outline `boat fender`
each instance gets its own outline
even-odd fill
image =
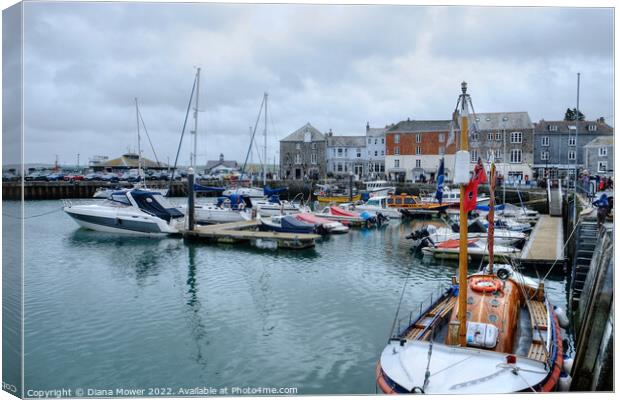
[[[453,179],[453,183],[457,185],[465,185],[469,183],[470,177],[470,172],[469,174],[470,166],[470,156],[468,151],[464,150],[460,150],[456,152],[455,161],[454,174]]]
[[[569,356],[565,355],[564,356],[562,368],[563,370],[566,374],[570,374],[572,369],[573,363],[574,360]]]
[[[558,390],[561,392],[567,392],[571,389],[570,388],[572,380],[572,377],[566,373],[567,372],[562,371],[558,382]]]
[[[372,223],[371,219],[369,218],[365,220],[365,226],[366,228],[370,228]]]
[[[554,305],[553,309],[558,318],[559,325],[563,328],[565,329],[569,326],[569,322],[568,318],[566,314],[562,308]]]

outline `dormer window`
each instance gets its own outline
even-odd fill
[[[558,126],[556,125],[549,125],[548,127],[549,131],[556,132],[554,131],[558,131]]]
[[[597,130],[597,126],[593,124],[588,126],[588,131],[592,132]]]

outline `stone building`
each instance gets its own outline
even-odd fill
[[[614,139],[612,135],[606,135],[597,137],[584,146],[584,165],[588,172],[592,175],[607,176],[605,177],[613,176],[614,164]]]
[[[388,127],[382,128],[371,128],[368,122],[366,128],[366,152],[368,164],[367,175],[369,179],[385,179],[385,152],[386,148],[385,141],[385,137]]]
[[[348,176],[351,172],[359,179],[367,175],[368,171],[368,162],[366,150],[366,136],[335,136],[330,130],[327,134],[327,151],[326,155],[327,167],[327,172],[336,177],[341,177]]]
[[[280,176],[284,179],[293,179],[298,180],[307,178],[314,179],[324,178],[326,174],[326,139],[324,134],[308,123],[303,126],[280,141]]]
[[[495,112],[491,113],[477,113],[470,123],[470,134],[469,147],[471,163],[476,163],[479,157],[487,165],[494,161],[499,175],[504,177],[508,184],[522,184],[533,180],[534,150],[534,127],[527,112]]]
[[[561,120],[551,121],[540,120],[535,126],[534,167],[540,178],[548,177],[552,179],[560,178],[573,180],[575,163],[578,169],[584,168],[584,146],[599,136],[608,136],[613,135],[613,128],[607,124],[602,117],[595,121],[565,121]]]

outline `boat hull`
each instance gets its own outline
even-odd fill
[[[89,210],[81,210],[76,207],[65,207],[63,210],[80,226],[86,229],[103,232],[131,235],[148,235],[161,236],[175,233],[175,231],[166,226],[164,221],[155,221],[146,217],[142,217],[119,215],[97,215]]]

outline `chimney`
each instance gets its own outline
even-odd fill
[[[333,133],[331,128],[330,127],[328,134],[329,137],[332,137]]]
[[[366,132],[368,133],[370,128],[369,123],[367,120],[366,128]]]
[[[219,161],[221,162],[224,161],[224,156],[222,152],[219,157]]]
[[[599,123],[605,123],[605,121],[604,116],[603,118],[602,116],[598,118],[597,121]]]
[[[408,116],[407,121],[408,122],[410,122],[410,118]]]

